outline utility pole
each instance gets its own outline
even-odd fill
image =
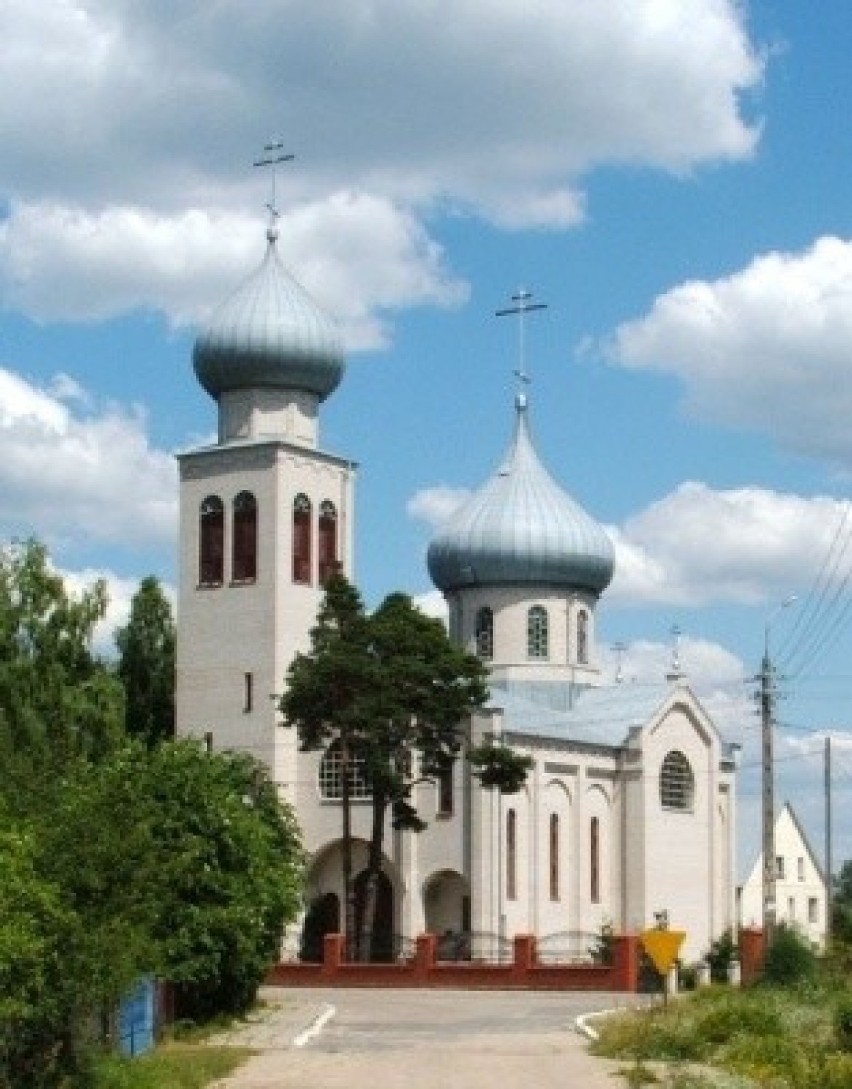
[[[774,934],[777,910],[776,899],[776,884],[777,872],[774,829],[775,819],[774,784],[774,727],[776,690],[775,681],[775,671],[770,658],[770,630],[772,622],[779,613],[797,600],[796,595],[790,595],[776,607],[765,622],[764,652],[760,676],[760,694],[762,753],[762,843],[763,865],[763,927],[765,948],[769,947]]]
[[[776,870],[774,824],[774,692],[772,670],[768,647],[768,624],[767,635],[760,677],[760,692],[762,759],[762,845],[763,867],[763,926],[765,949],[769,946],[774,932],[776,912]]]
[[[833,893],[832,860],[832,808],[831,785],[831,738],[828,734],[825,738],[824,759],[825,793],[825,869],[826,891],[826,912],[825,927],[826,949],[829,945],[832,937]]]

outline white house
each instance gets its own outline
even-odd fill
[[[505,937],[522,931],[539,935],[541,948],[573,941],[582,949],[604,924],[632,931],[653,924],[655,913],[666,909],[672,925],[687,931],[685,957],[696,960],[734,920],[735,767],[732,752],[678,670],[660,684],[600,684],[595,635],[597,602],[613,576],[613,547],[601,527],[572,501],[543,468],[531,439],[527,399],[517,395],[513,435],[503,462],[431,543],[428,560],[431,576],[448,601],[450,636],[486,661],[492,675],[490,704],[459,729],[475,743],[486,734],[532,755],[535,764],[523,791],[511,797],[481,789],[461,758],[449,777],[419,786],[415,803],[430,827],[421,835],[389,831],[376,927],[386,937],[430,932]],[[335,328],[280,264],[275,230],[269,229],[266,259],[196,339],[193,364],[202,387],[218,402],[219,442],[180,455],[180,583],[177,688],[178,733],[203,739],[213,748],[247,749],[266,761],[284,797],[295,805],[310,859],[304,941],[339,925],[342,898],[339,752],[333,746],[325,753],[299,753],[295,733],[279,722],[274,701],[295,651],[306,649],[327,575],[338,567],[353,580],[354,462],[319,448],[319,407],[341,380],[344,362]],[[365,864],[369,814],[366,783],[355,782],[356,873]]]
[[[815,947],[824,948],[827,926],[827,889],[825,876],[791,804],[786,802],[776,819],[774,829],[775,851],[775,887],[776,921],[797,928]],[[763,928],[763,852],[757,856],[747,879],[738,892],[738,913],[741,926]]]

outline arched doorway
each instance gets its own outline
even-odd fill
[[[299,955],[301,960],[314,963],[323,962],[323,941],[326,934],[340,932],[340,905],[338,896],[331,891],[312,899],[305,916]]]
[[[392,882],[384,872],[380,872],[378,880],[376,904],[372,933],[371,956],[372,961],[389,962],[394,960],[395,953],[394,944],[394,899]],[[368,871],[363,869],[355,879],[353,888],[355,900],[355,915],[356,933],[360,935],[363,924]]]
[[[424,885],[424,913],[427,932],[436,935],[438,942],[438,959],[460,959],[469,948],[470,930],[470,897],[469,884],[463,876],[455,871],[445,870],[431,875]]]

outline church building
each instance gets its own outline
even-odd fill
[[[493,473],[431,541],[428,572],[447,600],[450,637],[488,663],[490,701],[459,729],[472,745],[488,737],[532,756],[533,766],[520,793],[506,796],[479,786],[462,756],[440,781],[420,783],[413,802],[429,827],[421,834],[388,830],[376,925],[390,949],[393,937],[435,933],[457,952],[488,936],[496,949],[515,933],[536,934],[542,954],[574,944],[580,954],[602,930],[641,931],[665,912],[672,927],[686,931],[685,960],[697,960],[735,919],[735,756],[677,668],[657,684],[601,683],[596,646],[596,610],[615,568],[612,545],[602,528],[567,495],[542,465],[532,441],[527,395],[517,394],[509,449]],[[340,926],[342,911],[340,752],[299,753],[297,735],[281,723],[275,702],[294,654],[307,649],[328,575],[339,569],[357,584],[353,561],[355,463],[319,446],[319,407],[339,384],[345,369],[341,341],[332,323],[283,267],[272,227],[264,261],[198,335],[192,359],[200,385],[218,404],[218,442],[180,455],[180,552],[177,687],[178,734],[201,739],[211,749],[246,750],[266,762],[284,798],[294,806],[309,857],[306,914],[300,932],[286,936],[288,950],[308,954],[317,935]],[[355,874],[364,869],[370,817],[369,786],[356,766],[352,793]]]

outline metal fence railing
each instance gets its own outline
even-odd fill
[[[601,933],[573,930],[551,933],[536,940],[537,962],[548,965],[589,965],[593,964],[610,965],[612,961],[610,944]]]

